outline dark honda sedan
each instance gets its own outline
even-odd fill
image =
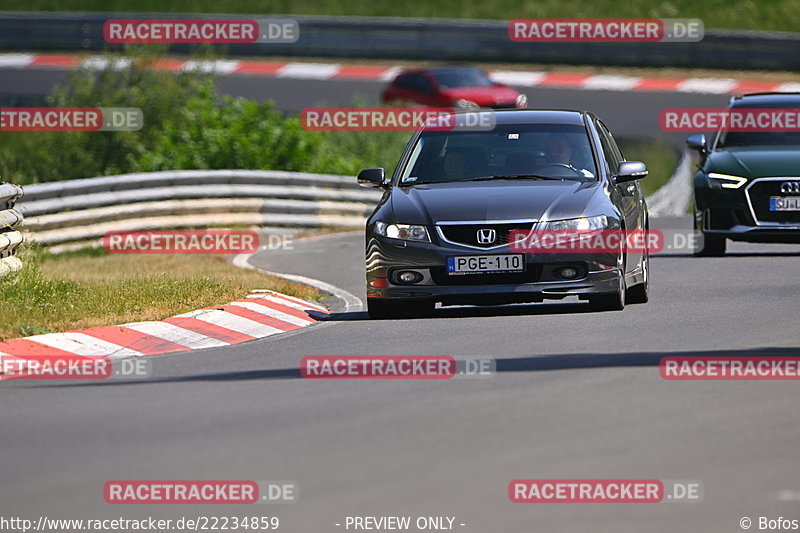
[[[644,163],[625,160],[607,127],[592,113],[573,111],[520,110],[461,114],[466,119],[492,115],[493,128],[480,130],[421,127],[410,140],[391,179],[385,179],[384,169],[366,169],[357,176],[360,185],[384,188],[384,194],[366,224],[366,282],[369,315],[375,318],[425,314],[438,302],[444,305],[489,305],[539,301],[577,296],[598,310],[621,310],[628,303],[642,303],[648,300],[649,256],[646,249],[556,253],[533,251],[515,252],[510,239],[511,232],[543,230],[647,230],[647,209],[638,179],[648,174]]]

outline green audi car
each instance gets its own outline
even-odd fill
[[[694,253],[699,256],[720,256],[725,254],[727,240],[754,242],[800,243],[800,128],[772,128],[768,125],[760,128],[750,128],[745,131],[718,130],[709,143],[704,134],[692,135],[687,141],[688,146],[700,153],[699,169],[694,176],[695,209],[694,213],[695,229],[702,233],[701,243]],[[764,111],[764,115],[782,113],[790,115],[795,111],[800,115],[800,93],[760,93],[733,97],[726,111],[742,114]]]

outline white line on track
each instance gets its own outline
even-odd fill
[[[339,299],[344,303],[345,307],[344,312],[358,312],[363,310],[364,305],[361,299],[355,295],[345,290],[323,281],[308,277],[294,274],[289,274],[270,271],[255,266],[249,261],[253,254],[237,254],[232,260],[232,264],[238,267],[258,270],[266,274],[278,277],[313,287],[323,292],[330,294]]]

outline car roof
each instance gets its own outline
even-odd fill
[[[441,67],[437,67],[426,69],[428,71],[435,74],[438,73],[458,71],[464,71],[469,70],[473,71],[477,70],[478,71],[483,70],[477,67],[457,66],[445,66]]]
[[[462,66],[455,65],[453,66],[431,67],[432,68],[417,67],[405,68],[397,74],[399,76],[409,74],[429,73],[434,74],[449,72],[471,70],[484,71],[478,67]]]
[[[731,107],[768,106],[785,105],[788,107],[793,107],[800,106],[800,93],[754,93],[736,96],[731,99]]]
[[[479,111],[464,114],[481,114],[490,113],[494,115],[495,124],[502,125],[529,124],[549,124],[584,125],[584,112],[575,110],[540,110],[521,109],[517,110]]]

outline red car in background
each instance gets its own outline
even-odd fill
[[[382,98],[383,103],[402,104],[414,103],[434,107],[453,107],[458,109],[471,110],[479,108],[526,108],[528,96],[508,86],[494,81],[482,69],[466,67],[441,67],[426,69],[408,69],[401,72],[383,91]]]

